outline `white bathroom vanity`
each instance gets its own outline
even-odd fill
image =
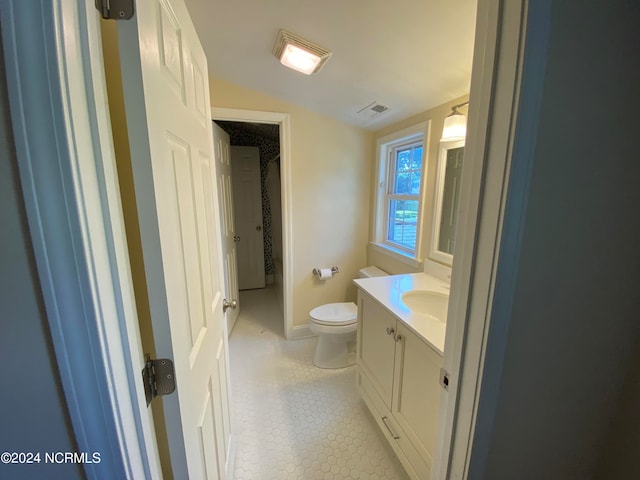
[[[411,479],[423,480],[431,478],[432,458],[434,454],[440,394],[439,378],[445,337],[448,289],[444,282],[427,274],[420,273],[354,280],[358,290],[357,371],[356,379],[358,391]]]

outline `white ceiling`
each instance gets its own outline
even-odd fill
[[[185,0],[208,58],[210,74],[217,77],[299,105],[347,123],[374,130],[453,99],[469,92],[475,22],[476,0]],[[333,51],[333,55],[319,73],[308,76],[283,67],[271,53],[280,27],[289,30]],[[372,102],[377,102],[389,107],[388,111],[374,118],[356,112]]]

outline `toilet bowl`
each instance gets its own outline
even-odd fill
[[[357,305],[351,301],[346,303],[334,303],[322,305],[311,310],[309,324],[310,330],[319,337],[314,356],[314,365],[320,368],[334,369],[346,367],[355,363],[355,355],[352,343],[356,340],[357,322]]]
[[[309,328],[311,332],[319,336],[314,356],[313,364],[320,368],[333,369],[346,367],[355,364],[355,344],[357,328],[357,305],[351,302],[325,304],[312,309],[309,314]],[[384,271],[372,266],[360,269],[359,278],[363,278],[387,275]]]

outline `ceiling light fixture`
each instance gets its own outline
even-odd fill
[[[273,51],[273,53],[283,65],[307,75],[318,72],[326,62],[332,54],[332,52],[297,35],[280,28]]]
[[[445,118],[441,141],[450,141],[463,140],[466,135],[466,116],[459,112],[459,108],[469,104],[469,101],[452,106],[452,113]]]

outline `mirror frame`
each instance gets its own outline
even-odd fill
[[[429,250],[429,258],[443,264],[451,267],[453,262],[453,255],[438,249],[443,199],[445,175],[446,173],[446,163],[448,150],[465,146],[465,140],[444,141],[440,141],[439,153],[437,165],[436,181],[434,201],[434,213],[433,215],[431,240]]]

